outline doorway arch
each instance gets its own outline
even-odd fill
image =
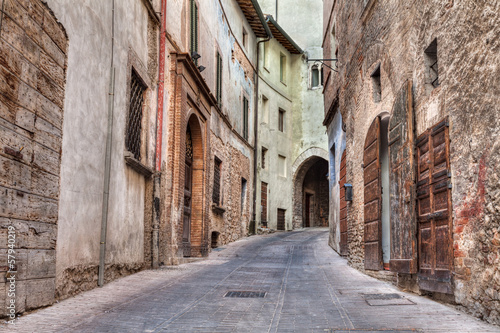
[[[204,155],[202,129],[198,117],[193,113],[189,119],[186,129],[186,140],[184,184],[184,204],[182,232],[182,245],[184,257],[197,256],[202,256],[202,251],[204,210],[203,194],[204,192]]]
[[[293,229],[309,226],[319,226],[321,225],[328,226],[329,196],[329,188],[327,175],[328,171],[328,154],[324,149],[314,147],[307,150],[298,157],[293,166],[294,177],[293,178]],[[310,186],[308,189],[308,184],[304,187],[304,181],[308,182],[317,183],[317,186]],[[309,217],[306,213],[309,206]]]

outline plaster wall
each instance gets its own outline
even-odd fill
[[[155,98],[156,94],[153,85],[153,77],[149,77],[147,70],[148,58],[148,12],[142,1],[128,0],[115,2],[114,50],[112,55],[112,2],[86,1],[76,6],[68,1],[58,0],[48,0],[48,4],[65,27],[70,40],[68,55],[67,78],[65,105],[66,110],[63,129],[60,196],[56,275],[57,293],[62,297],[93,287],[97,278],[97,266],[99,262],[99,245],[102,211],[108,104],[111,61],[115,70],[115,81],[110,191],[105,265],[115,267],[105,276],[107,280],[127,272],[140,269],[144,260],[144,218],[145,178],[126,166],[124,158],[130,72],[131,57],[137,63],[141,77],[149,87],[145,97],[144,120],[146,137],[144,164],[152,166],[153,146],[150,130],[154,132]],[[120,271],[114,271],[118,265]]]

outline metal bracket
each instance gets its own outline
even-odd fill
[[[310,61],[319,62],[323,65],[338,73],[338,59],[307,59],[307,62],[312,62]],[[326,64],[325,61],[334,61],[335,63],[335,68],[334,68],[331,66]]]

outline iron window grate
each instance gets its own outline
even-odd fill
[[[265,297],[267,293],[266,292],[258,291],[229,291],[223,296],[225,297],[238,298],[263,298]]]
[[[144,93],[147,87],[142,82],[135,71],[133,70],[131,75],[130,96],[129,116],[128,121],[126,140],[126,144],[127,150],[133,153],[135,159],[140,160],[141,154],[141,140],[142,118],[142,112],[144,100]]]

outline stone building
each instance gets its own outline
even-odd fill
[[[328,158],[326,147],[327,137],[321,124],[323,118],[322,79],[322,62],[314,60],[322,58],[321,37],[321,21],[322,1],[290,1],[284,2],[259,0],[273,36],[271,40],[262,42],[259,52],[259,100],[258,129],[256,219],[258,225],[277,230],[291,230],[296,228],[328,225],[328,182],[327,178]]]
[[[412,1],[401,2],[328,0],[324,2],[324,58],[337,58],[338,73],[325,68],[325,125],[328,131],[331,156],[330,175],[335,174],[330,207],[337,216],[331,228],[331,247],[347,257],[351,265],[373,275],[383,276],[392,273],[401,287],[459,304],[467,311],[492,323],[500,324],[500,195],[498,167],[500,144],[499,134],[500,126],[498,70],[500,62],[499,18],[500,4],[496,2]],[[352,184],[352,201],[346,193],[344,183]]]

